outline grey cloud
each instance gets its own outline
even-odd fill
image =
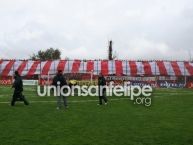
[[[75,0],[70,1],[64,0],[39,0],[32,1],[18,0],[17,2],[13,0],[2,0],[0,3],[0,18],[1,22],[0,27],[0,50],[1,52],[0,57],[7,58],[27,58],[31,54],[41,49],[52,47],[61,49],[63,57],[78,58],[106,58],[107,54],[107,43],[109,39],[113,39],[114,43],[114,49],[118,54],[120,59],[188,59],[188,51],[193,51],[193,43],[192,39],[193,35],[193,6],[192,8],[193,2],[190,0],[138,0],[134,1],[128,0]]]

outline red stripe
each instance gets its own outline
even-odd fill
[[[27,61],[23,61],[17,70],[19,73],[19,74],[23,74],[22,73],[26,66],[28,61],[26,60]]]
[[[87,72],[90,72],[94,70],[94,61],[87,61]]]
[[[60,61],[57,67],[57,70],[61,70],[64,71],[65,67],[67,61],[65,60],[60,60]]]
[[[145,61],[143,62],[142,62],[144,67],[144,71],[145,75],[152,75],[152,71],[151,66],[149,63],[150,62]]]
[[[40,61],[34,61],[34,62],[29,71],[27,75],[27,76],[34,75],[34,73],[35,73],[37,68],[40,63]]]
[[[108,61],[107,60],[103,60],[102,62],[101,60],[101,73],[104,75],[108,75]]]
[[[182,75],[181,71],[176,61],[172,61],[171,64],[172,67],[176,76]]]
[[[135,62],[136,61],[129,61],[130,70],[131,74],[131,76],[136,76],[137,74],[137,66]]]
[[[2,72],[2,76],[6,77],[6,75],[7,77],[12,68],[14,64],[15,60],[11,60],[11,62],[10,60],[8,64],[7,64]]]
[[[190,62],[184,62],[186,68],[191,76],[193,75],[193,66],[188,63]]]
[[[163,61],[158,61],[155,63],[157,63],[160,74],[161,75],[168,75],[167,72],[167,70],[166,69]]]
[[[123,70],[122,61],[116,60],[115,63],[116,71],[116,75],[122,75],[123,74]]]
[[[42,75],[48,75],[48,73],[50,69],[52,62],[53,61],[47,61],[44,66],[42,70]]]
[[[81,61],[79,60],[74,60],[72,67],[72,73],[78,73],[79,71]]]

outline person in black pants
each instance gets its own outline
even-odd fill
[[[16,101],[23,101],[25,105],[29,105],[28,101],[26,100],[24,95],[22,94],[23,90],[23,82],[21,77],[18,72],[19,71],[15,71],[15,75],[14,78],[15,80],[13,84],[12,88],[14,88],[14,92],[12,97],[11,106],[14,106]]]
[[[101,74],[103,73],[100,73],[98,79],[99,94],[99,104],[97,105],[102,105],[102,100],[104,100],[105,104],[106,105],[107,105],[106,90],[105,85],[106,87],[106,81],[103,75]]]

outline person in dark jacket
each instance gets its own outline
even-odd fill
[[[99,94],[99,105],[102,105],[102,100],[104,100],[105,104],[106,105],[107,105],[107,101],[108,101],[106,97],[106,90],[105,85],[106,87],[106,81],[103,75],[101,74],[103,73],[100,73],[98,79]]]
[[[23,82],[21,77],[18,72],[19,71],[15,71],[15,73],[14,80],[15,78],[12,88],[14,88],[14,92],[12,97],[11,106],[14,106],[16,101],[23,101],[25,105],[29,105],[28,101],[26,100],[24,95],[22,94],[23,90]]]
[[[56,75],[53,79],[52,86],[53,84],[56,88],[58,86],[58,82],[60,84],[60,88],[62,88],[62,87],[67,85],[67,83],[65,77],[63,75],[61,70],[58,70],[57,74]],[[57,96],[57,109],[61,109],[62,105],[62,99],[63,101],[64,107],[67,108],[68,108],[67,101],[67,97],[66,96],[62,96],[60,92],[60,94],[61,95]]]

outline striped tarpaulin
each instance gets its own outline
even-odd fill
[[[22,76],[27,75],[29,76],[37,74],[47,75],[50,74],[54,74],[58,71],[56,70],[61,70],[65,73],[90,73],[91,71],[95,74],[97,74],[101,73],[104,75],[123,75],[136,76],[140,75],[149,76],[157,75],[166,76],[193,76],[193,62],[184,61],[140,61],[114,60],[110,61],[106,60],[60,60],[50,61],[52,60],[44,61],[35,61],[27,60],[23,61],[13,60],[0,60],[0,76],[12,76],[15,70],[16,71],[17,69]]]

